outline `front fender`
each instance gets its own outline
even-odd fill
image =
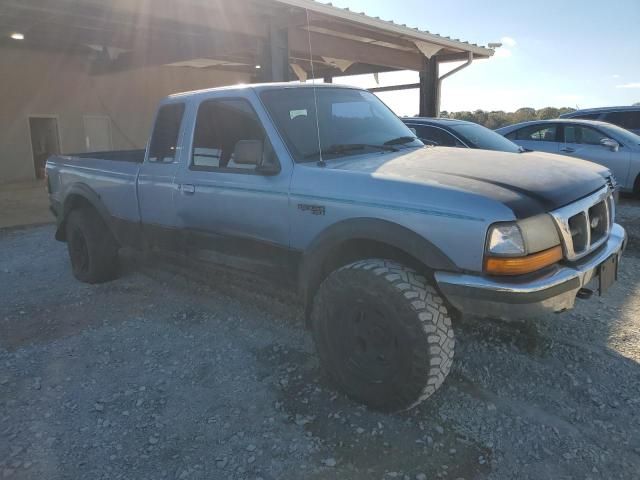
[[[322,274],[322,264],[327,257],[347,241],[356,240],[371,240],[398,249],[416,259],[428,269],[432,271],[439,270],[453,272],[460,272],[459,267],[436,246],[427,239],[406,227],[384,220],[372,218],[356,218],[342,221],[330,226],[318,235],[304,252],[299,274],[300,290],[306,300],[309,286],[319,283],[319,278]]]

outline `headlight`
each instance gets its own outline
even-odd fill
[[[511,224],[498,224],[491,227],[489,231],[487,250],[490,255],[503,256],[515,256],[524,255],[526,252],[523,235],[517,224],[513,223]]]
[[[484,266],[485,273],[493,275],[520,275],[536,271],[558,262],[563,259],[563,252],[555,223],[550,215],[544,214],[516,222],[495,224],[490,227],[488,232]]]

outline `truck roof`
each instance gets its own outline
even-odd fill
[[[340,88],[358,90],[365,90],[360,88],[346,85],[332,84],[321,84],[305,83],[307,84],[284,82],[278,83],[241,84],[197,90],[177,93],[169,95],[167,98],[171,99],[178,98],[191,97],[206,96],[207,94],[219,91],[238,91],[250,89],[258,92],[266,90],[281,89],[285,89],[316,88]]]

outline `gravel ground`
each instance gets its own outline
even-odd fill
[[[371,412],[336,393],[322,376],[300,309],[288,292],[253,278],[223,270],[189,272],[169,262],[151,258],[139,263],[126,258],[123,277],[114,282],[93,287],[76,282],[71,274],[64,245],[54,242],[52,226],[0,232],[0,478],[18,479],[378,479],[640,479],[640,202],[625,201],[619,210],[620,220],[630,229],[631,241],[617,284],[605,297],[580,302],[575,312],[524,323],[506,323],[464,319],[457,324],[457,356],[453,372],[441,390],[422,406],[406,414],[387,415]]]

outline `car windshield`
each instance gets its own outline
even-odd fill
[[[382,154],[402,148],[423,146],[408,127],[381,101],[370,92],[355,89],[324,87],[315,88],[307,87],[266,90],[261,94],[261,98],[289,149],[297,162],[308,162],[320,160],[320,149],[324,159],[338,158],[365,153],[375,153]],[[318,113],[316,122],[316,104]]]
[[[516,153],[522,152],[522,148],[501,135],[483,126],[469,123],[470,124],[458,124],[450,126],[470,147],[479,149],[492,150]]]

